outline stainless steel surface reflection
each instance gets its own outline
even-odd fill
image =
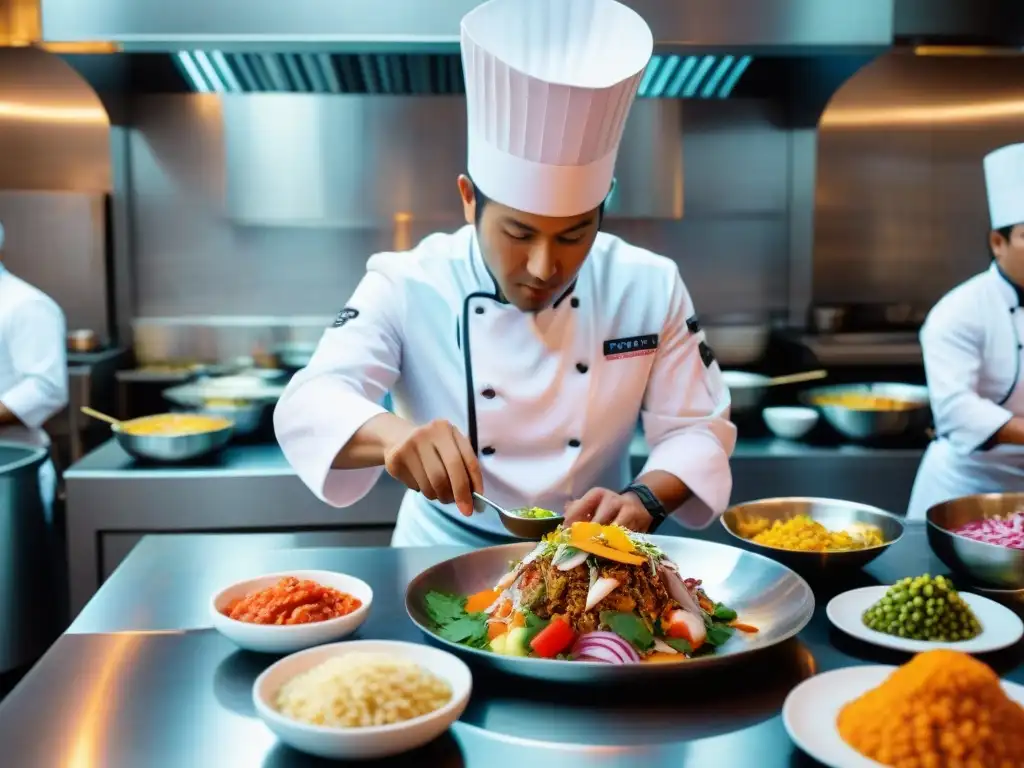
[[[934,553],[953,571],[975,582],[1007,590],[1024,590],[1024,551],[968,539],[953,532],[965,524],[979,520],[1005,516],[1024,509],[1024,493],[1005,493],[975,495],[955,499],[934,506],[927,511],[928,539]]]
[[[112,425],[112,431],[118,443],[126,452],[139,459],[162,462],[175,463],[188,461],[212,454],[224,447],[230,439],[234,429],[233,422],[222,428],[203,432],[175,435],[153,434],[137,434],[125,431],[122,425]]]
[[[533,543],[504,545],[465,553],[427,569],[409,584],[405,600],[407,613],[429,639],[483,666],[510,674],[554,682],[597,683],[684,678],[699,670],[733,663],[755,651],[767,649],[794,636],[809,622],[814,610],[814,595],[806,582],[787,568],[765,557],[717,543],[677,537],[652,536],[651,540],[679,565],[683,576],[701,579],[709,597],[733,607],[745,622],[758,627],[759,633],[748,635],[738,633],[714,655],[703,656],[685,663],[660,665],[606,665],[531,658],[507,657],[448,642],[431,631],[433,624],[424,611],[425,595],[432,590],[465,595],[492,588],[512,562],[521,559],[535,547]]]

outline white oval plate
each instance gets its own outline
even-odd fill
[[[268,668],[258,677],[253,686],[253,699],[257,714],[282,742],[302,752],[333,760],[360,760],[387,757],[403,753],[422,746],[440,736],[461,716],[467,705],[472,691],[472,675],[468,666],[452,654],[424,645],[394,641],[363,640],[320,646],[285,657]],[[411,720],[390,725],[355,728],[343,728],[314,725],[292,719],[278,712],[273,703],[278,690],[289,680],[330,658],[358,652],[380,653],[407,659],[447,681],[453,691],[451,701],[437,710]]]
[[[826,614],[834,626],[853,637],[875,645],[912,653],[938,649],[947,649],[970,653],[983,653],[998,650],[1014,645],[1024,636],[1024,624],[1014,612],[994,601],[971,593],[959,592],[960,596],[973,612],[981,625],[981,632],[977,637],[967,640],[943,642],[903,638],[880,632],[863,625],[862,613],[882,598],[889,588],[885,586],[873,586],[847,591],[833,598],[827,605]]]
[[[784,703],[782,713],[784,727],[794,743],[807,754],[832,768],[885,768],[881,764],[862,755],[841,738],[836,723],[839,713],[844,705],[881,684],[897,668],[890,666],[855,666],[822,673],[803,681],[790,692]],[[1012,700],[1024,705],[1024,686],[1002,680],[1002,688]]]

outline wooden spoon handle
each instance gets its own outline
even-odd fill
[[[774,386],[798,383],[822,379],[828,376],[827,370],[815,370],[805,372],[786,375],[772,378],[767,382],[767,386]]]
[[[120,424],[120,421],[108,415],[95,410],[89,407],[84,406],[80,408],[83,413],[91,417],[115,426]]]

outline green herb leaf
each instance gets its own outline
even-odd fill
[[[714,646],[720,646],[724,644],[731,638],[735,631],[733,628],[721,625],[714,625],[707,630],[707,635],[706,640],[707,644]]]
[[[687,640],[679,638],[664,639],[664,642],[670,647],[682,654],[691,654],[693,650],[692,646]]]
[[[524,612],[526,635],[525,643],[527,644],[549,624],[549,620],[543,619],[538,616],[531,611],[528,610]]]
[[[646,651],[654,645],[654,639],[650,630],[639,617],[631,613],[607,611],[603,611],[600,615],[601,624],[628,642],[640,651]]]
[[[443,625],[467,615],[465,611],[465,598],[432,590],[425,596],[425,608],[432,621],[439,625]]]
[[[465,617],[439,627],[438,633],[440,637],[454,643],[464,644],[476,647],[482,647],[486,645],[488,640],[488,635],[486,618],[478,618],[483,616],[483,613]]]
[[[738,616],[736,611],[721,603],[716,603],[713,614],[714,618],[726,622],[735,620]]]

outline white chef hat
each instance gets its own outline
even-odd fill
[[[461,44],[467,96],[468,132],[468,172],[484,194],[498,202],[529,213],[560,217],[577,215],[598,207],[610,191],[619,141],[643,71],[653,52],[653,35],[639,14],[614,0],[489,0],[465,15],[461,27]]]
[[[1024,223],[1024,142],[1000,147],[984,157],[984,167],[991,224],[993,229]]]

